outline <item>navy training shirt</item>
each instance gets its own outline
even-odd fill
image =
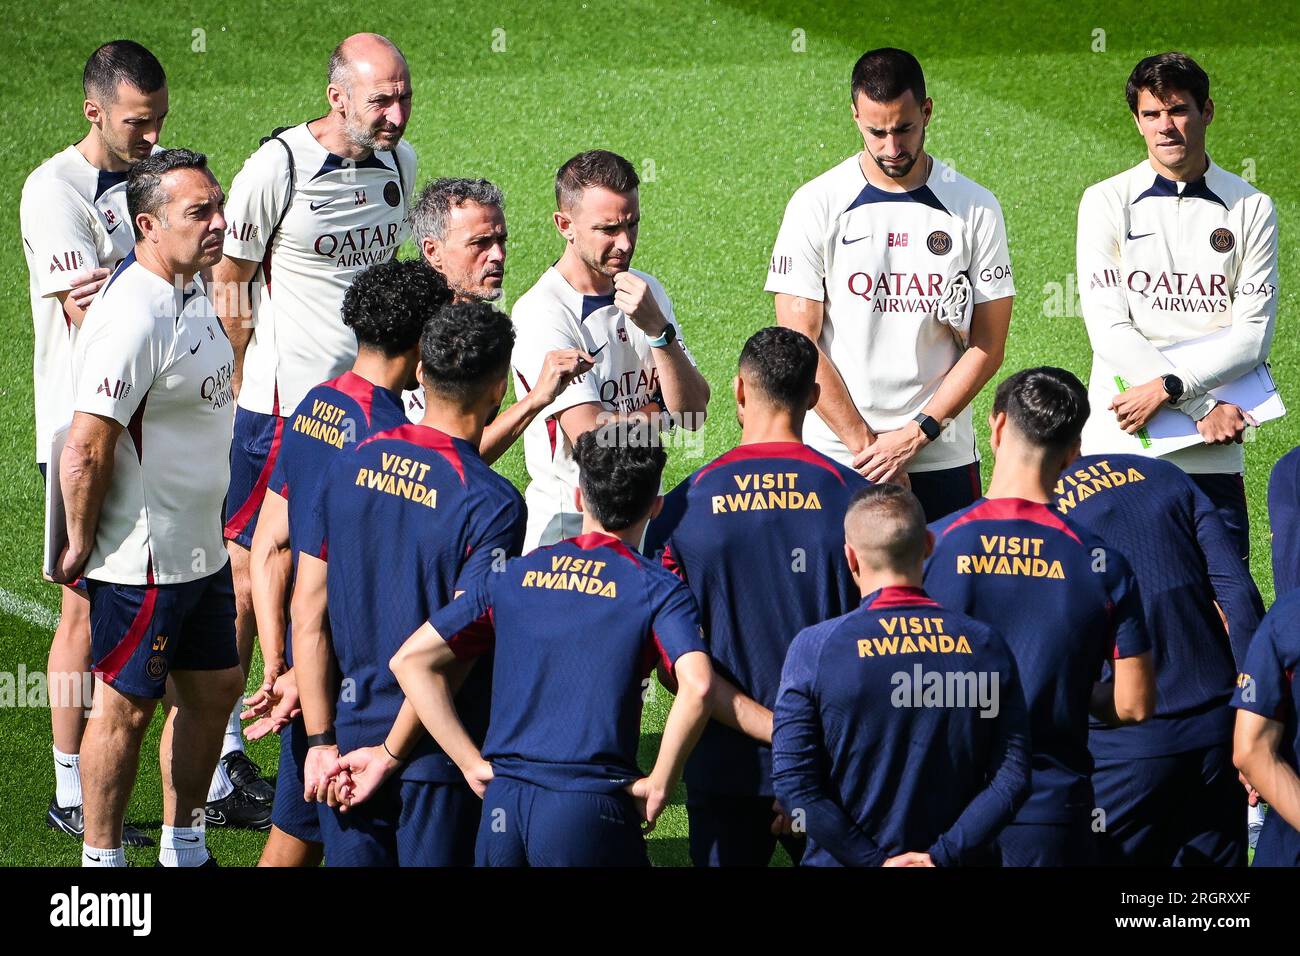
[[[405,698],[388,664],[394,652],[435,613],[520,551],[525,527],[525,506],[514,486],[482,461],[475,446],[425,425],[406,424],[370,437],[350,451],[337,454],[326,475],[302,550],[326,561],[329,622],[341,680],[334,723],[341,752],[380,744],[389,732]],[[478,741],[486,730],[490,692],[490,666],[475,666],[462,685],[455,700],[467,730]],[[435,782],[461,782],[464,776],[426,735],[402,771],[402,779]]]
[[[1140,724],[1110,727],[1093,718],[1088,746],[1097,759],[1141,758],[1181,753],[1231,741],[1234,718],[1229,703],[1247,647],[1263,613],[1262,600],[1215,507],[1188,475],[1174,464],[1154,458],[1124,454],[1081,457],[1064,472],[1056,488],[1055,509],[1123,553],[1139,582],[1146,630],[1151,639],[1157,693],[1154,717]],[[1230,624],[1226,632],[1215,604],[1216,598]]]
[[[555,790],[615,793],[644,775],[636,763],[640,733],[643,695],[657,661],[670,670],[684,653],[705,651],[695,602],[686,586],[672,574],[609,534],[589,533],[540,548],[507,563],[504,572],[487,575],[477,588],[435,614],[430,622],[458,657],[471,658],[493,649],[491,719],[482,753],[497,774]]]
[[[770,442],[739,446],[696,471],[666,496],[662,513],[649,525],[644,548],[685,581],[699,605],[707,645],[717,672],[766,708],[774,708],[787,649],[799,630],[843,614],[861,601],[844,556],[844,515],[853,493],[871,483],[857,473],[799,442]],[[734,795],[772,795],[771,748],[717,721],[710,721],[686,765],[684,780],[691,790]]]
[[[374,433],[399,426],[406,421],[401,395],[376,385],[350,370],[311,389],[286,423],[282,440],[268,485],[269,489],[280,495],[287,502],[290,543],[295,569],[298,553],[293,543],[310,523],[320,481],[336,453],[351,448]],[[286,661],[292,667],[292,641],[286,636]]]
[[[990,627],[939,606],[917,587],[886,587],[866,596],[857,610],[801,631],[790,647],[775,711],[773,757],[775,791],[788,815],[803,813],[808,840],[804,866],[876,866],[905,851],[929,852],[937,866],[975,863],[1029,793],[1028,717],[1014,659],[1004,640]]]
[[[1088,817],[1094,806],[1091,782],[1093,762],[1088,746],[1091,694],[1107,660],[1135,656],[1150,650],[1137,582],[1123,555],[1083,527],[1074,525],[1044,504],[1015,498],[983,499],[930,525],[937,542],[925,570],[925,588],[937,601],[995,627],[1003,635],[1015,658],[1030,716],[1032,751],[1031,794],[1015,818],[1020,823],[1075,823]]]
[[[1300,586],[1300,446],[1286,454],[1277,462],[1271,472],[1268,488],[1268,511],[1272,538],[1271,543],[1275,598],[1279,599]]]
[[[1258,627],[1248,650],[1231,705],[1284,724],[1278,757],[1300,775],[1300,724],[1296,719],[1300,706],[1300,693],[1294,680],[1300,661],[1300,592],[1292,592],[1276,601]],[[1255,865],[1297,865],[1296,847],[1300,845],[1300,834],[1274,810],[1267,813],[1256,849]]]

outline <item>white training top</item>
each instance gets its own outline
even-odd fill
[[[965,272],[971,285],[971,302],[977,304],[1015,295],[1003,216],[994,195],[936,159],[925,185],[907,192],[887,192],[870,184],[861,170],[859,152],[797,190],[789,202],[774,247],[765,288],[767,292],[788,294],[825,303],[820,346],[840,372],[857,409],[874,432],[898,429],[914,418],[933,396],[964,350],[950,327],[938,319],[938,306],[954,277]],[[966,465],[979,459],[969,406],[911,461],[908,471],[924,472]],[[806,420],[804,438],[815,449],[849,466],[853,455],[815,411]]]
[[[580,294],[552,265],[518,301],[511,313],[516,335],[512,358],[516,396],[524,396],[538,380],[548,351],[569,348],[585,350],[597,360],[593,370],[574,378],[567,388],[529,424],[524,434],[525,460],[530,480],[524,494],[528,512],[524,552],[580,533],[582,516],[574,501],[579,476],[572,445],[556,418],[563,410],[585,403],[596,403],[607,411],[630,413],[658,398],[659,383],[653,349],[645,333],[613,304],[614,294],[602,296]],[[664,317],[678,329],[677,344],[695,364],[687,350],[669,298],[660,282],[645,272],[629,270],[647,283]]]
[[[416,152],[403,140],[393,152],[377,151],[362,162],[349,162],[323,148],[303,123],[279,134],[293,152],[296,180],[290,209],[276,228],[289,200],[289,158],[282,143],[270,138],[245,163],[231,185],[225,211],[228,227],[223,251],[230,257],[262,262],[251,288],[254,328],[245,355],[238,405],[250,411],[288,416],[310,389],[350,369],[358,351],[355,335],[341,320],[342,299],[353,278],[368,266],[390,260],[409,233],[408,208],[416,177]],[[275,231],[268,256],[267,241]]]
[[[89,309],[76,344],[73,369],[76,410],[112,418],[124,426],[115,448],[111,480],[101,511],[94,547],[84,574],[93,580],[132,585],[181,583],[205,577],[221,569],[228,559],[222,536],[223,503],[229,483],[229,446],[233,423],[233,351],[200,279],[181,290],[138,263],[133,252],[123,261]]]
[[[1203,178],[1180,184],[1160,176],[1146,160],[1136,166],[1086,189],[1079,206],[1077,241],[1078,282],[1085,322],[1094,353],[1089,389],[1092,414],[1084,431],[1083,454],[1119,451],[1121,432],[1109,404],[1117,393],[1116,375],[1133,387],[1165,374],[1176,373],[1186,388],[1178,407],[1197,420],[1214,406],[1206,391],[1237,378],[1267,359],[1276,321],[1278,276],[1276,213],[1271,199],[1241,178],[1211,163]],[[1242,473],[1245,465],[1242,445],[1196,445],[1165,456],[1189,473]],[[1214,358],[1177,368],[1156,349],[1230,328]]]
[[[126,172],[107,172],[92,166],[75,146],[70,146],[45,161],[28,176],[21,193],[20,226],[28,268],[30,297],[35,343],[33,367],[35,407],[36,461],[47,463],[54,431],[71,420],[73,403],[71,369],[73,344],[77,332],[56,294],[70,290],[77,274],[101,267],[113,268],[132,251],[135,239],[126,204]]]

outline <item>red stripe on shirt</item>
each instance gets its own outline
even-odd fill
[[[697,471],[694,481],[698,482],[705,474],[718,467],[757,459],[772,458],[795,460],[821,467],[835,476],[842,485],[846,484],[844,478],[831,460],[804,444],[795,442],[766,442],[738,446]]]
[[[945,535],[962,525],[981,520],[1021,520],[1051,528],[1065,534],[1077,543],[1083,544],[1071,527],[1044,504],[1017,498],[1000,498],[988,500],[978,504],[950,523],[944,531]]]
[[[374,441],[385,440],[399,440],[438,452],[451,464],[464,486],[466,480],[463,460],[451,436],[430,426],[409,423],[371,436],[357,446],[363,447]]]
[[[923,588],[914,586],[888,586],[881,589],[868,608],[873,610],[915,606],[924,607],[939,607],[940,605],[926,594]]]
[[[361,407],[367,426],[370,426],[375,385],[364,378],[350,370],[326,384],[353,399]]]

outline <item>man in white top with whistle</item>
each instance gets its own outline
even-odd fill
[[[807,335],[821,351],[817,377],[821,397],[805,423],[805,439],[810,446],[875,480],[909,483],[931,522],[974,502],[982,492],[970,403],[1001,365],[1015,291],[1003,218],[997,199],[987,190],[925,152],[925,133],[933,110],[920,64],[908,51],[884,48],[866,52],[854,66],[851,82],[853,116],[866,148],[799,188],[789,202],[775,243],[765,289],[774,294],[777,323]]]
[[[1171,51],[1141,60],[1128,78],[1127,101],[1149,151],[1143,163],[1087,189],[1080,204],[1077,243],[1078,279],[1085,321],[1094,354],[1089,390],[1092,415],[1083,433],[1084,455],[1126,450],[1133,442],[1122,433],[1139,433],[1161,409],[1172,406],[1194,420],[1203,442],[1164,456],[1184,469],[1211,499],[1233,535],[1243,559],[1249,555],[1249,525],[1243,478],[1245,428],[1255,423],[1246,409],[1214,399],[1210,390],[1239,378],[1267,359],[1276,321],[1278,276],[1276,215],[1272,199],[1208,159],[1204,134],[1214,115],[1207,73],[1187,55]],[[1216,343],[1176,367],[1159,349],[1198,338],[1226,329]]]

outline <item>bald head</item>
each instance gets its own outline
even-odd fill
[[[405,58],[396,45],[382,35],[371,33],[358,33],[348,37],[338,44],[331,54],[328,71],[328,83],[350,91],[355,82],[365,82],[376,76],[397,73],[409,75]]]
[[[361,150],[394,150],[400,141],[410,117],[412,92],[409,68],[400,50],[388,38],[372,33],[361,33],[350,36],[337,46],[330,57],[327,95],[332,111],[341,122],[343,133],[354,147]]]
[[[865,571],[911,573],[919,569],[925,557],[927,548],[927,529],[923,510],[917,498],[908,490],[893,484],[879,484],[863,488],[853,496],[845,516],[845,539]]]

